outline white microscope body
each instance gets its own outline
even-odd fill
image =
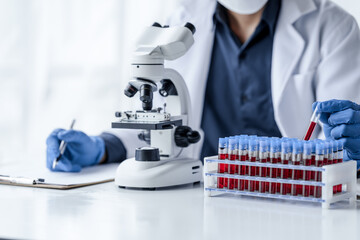
[[[202,178],[202,164],[200,160],[192,158],[183,154],[183,148],[196,143],[200,140],[200,134],[187,126],[191,124],[191,106],[189,93],[183,77],[176,70],[164,68],[164,60],[174,60],[184,55],[194,42],[193,35],[195,28],[192,24],[188,23],[183,27],[176,27],[162,26],[155,22],[152,26],[147,28],[140,37],[132,61],[132,78],[124,92],[128,97],[133,97],[138,91],[142,102],[143,110],[119,112],[115,113],[119,120],[112,123],[112,128],[121,128],[140,129],[144,130],[138,137],[149,143],[150,146],[136,149],[135,158],[124,160],[118,167],[115,178],[115,184],[120,187],[141,188],[157,188],[199,182]],[[164,109],[159,108],[153,109],[153,92],[158,91],[158,84],[162,84],[159,94],[166,99],[167,108],[176,111],[177,115],[173,116]]]

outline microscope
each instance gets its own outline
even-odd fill
[[[122,162],[117,169],[115,179],[115,184],[120,187],[131,188],[151,189],[199,182],[202,178],[202,161],[193,158],[183,150],[198,142],[200,138],[200,133],[191,129],[191,106],[189,93],[184,80],[180,74],[173,69],[164,67],[164,60],[174,60],[182,56],[187,52],[194,42],[195,27],[190,23],[177,27],[162,26],[157,22],[146,28],[138,40],[137,47],[133,55],[131,66],[131,78],[124,92],[127,97],[133,97],[138,93],[142,106],[142,110],[118,112],[114,113],[118,120],[112,123],[112,128],[121,128],[142,130],[137,137],[145,142],[150,146],[135,148],[135,158],[131,158]],[[162,107],[153,108],[153,97],[157,91],[165,102]]]

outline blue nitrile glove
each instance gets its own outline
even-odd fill
[[[105,152],[105,146],[104,142],[100,137],[94,136],[89,136],[84,133],[80,131],[73,130],[55,129],[48,137],[46,141],[47,147],[47,168],[53,171],[76,172],[80,172],[82,167],[90,166],[98,164],[101,160]],[[53,162],[60,154],[59,147],[62,140],[68,143],[66,149],[55,168],[55,169],[52,168]]]
[[[346,100],[328,100],[330,101],[318,102],[313,103],[313,110],[318,104],[318,110],[321,114],[320,116],[320,120],[323,124],[323,128],[324,132],[326,138],[334,139],[342,141],[345,149],[344,154],[344,160],[357,160],[358,170],[360,166],[360,106],[353,102]]]

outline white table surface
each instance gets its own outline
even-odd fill
[[[0,238],[41,239],[262,239],[327,239],[344,239],[348,240],[360,239],[360,203],[353,207],[341,204],[336,209],[324,210],[319,204],[254,198],[250,197],[229,196],[205,198],[203,192],[203,186],[199,184],[154,191],[146,191],[119,189],[112,182],[103,184],[70,190],[55,190],[8,186],[0,185]]]

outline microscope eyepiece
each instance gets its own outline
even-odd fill
[[[196,31],[196,29],[194,25],[189,22],[188,22],[183,26],[189,29],[192,33],[193,35]]]

